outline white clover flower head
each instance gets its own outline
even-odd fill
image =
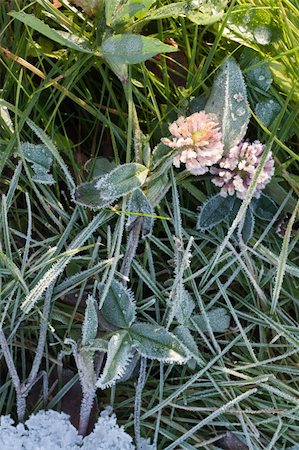
[[[185,164],[187,170],[194,175],[201,175],[209,171],[208,167],[218,162],[223,154],[222,134],[219,127],[215,114],[207,114],[204,110],[186,117],[181,116],[174,122],[169,125],[169,130],[171,134],[171,138],[162,138],[160,142],[172,148],[180,150],[178,154],[174,157],[173,162],[174,166],[179,168],[181,163]]]
[[[236,194],[237,198],[243,199],[247,192],[248,188],[254,177],[257,167],[260,161],[266,145],[257,140],[252,143],[247,141],[241,142],[237,145],[231,148],[227,154],[219,161],[219,168],[213,167],[209,171],[214,175],[218,176],[212,179],[212,181],[216,186],[221,187],[220,194],[225,197],[228,195],[232,195]],[[272,152],[269,152],[267,159],[262,171],[259,175],[254,197],[258,198],[260,196],[261,192],[270,181],[274,173],[274,160],[272,156]]]

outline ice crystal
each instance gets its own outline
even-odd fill
[[[209,171],[214,175],[218,176],[212,179],[212,181],[215,185],[221,187],[221,191],[220,194],[224,197],[236,194],[238,198],[243,199],[247,192],[248,188],[254,177],[258,165],[260,161],[265,148],[265,145],[256,140],[252,144],[247,141],[246,142],[242,142],[230,149],[228,153],[220,160],[219,164],[220,168],[212,167]],[[258,198],[260,196],[261,192],[269,182],[274,173],[274,160],[270,151],[262,171],[259,175],[254,197]]]
[[[208,167],[218,162],[222,155],[223,151],[222,135],[215,115],[206,113],[202,111],[186,117],[181,116],[176,121],[169,125],[169,130],[173,138],[161,138],[163,144],[175,149],[181,150],[173,159],[174,166],[179,168],[182,163],[186,165],[186,169],[195,175],[202,175],[208,171]]]
[[[132,443],[132,439],[123,429],[117,425],[116,417],[109,408],[102,412],[93,432],[89,436],[82,438],[74,426],[70,423],[69,418],[66,414],[53,411],[41,411],[32,416],[23,424],[14,425],[14,421],[8,416],[0,416],[0,448],[8,450],[114,450],[134,450]]]
[[[84,439],[83,450],[134,450],[135,447],[132,444],[132,438],[125,432],[123,428],[118,426],[115,414],[111,414],[109,408],[101,413],[101,416],[92,433]]]

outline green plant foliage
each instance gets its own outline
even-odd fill
[[[118,34],[106,39],[103,43],[100,49],[103,56],[109,63],[116,64],[136,64],[144,61],[160,53],[178,51],[175,47],[163,43],[157,39],[139,35],[129,34]]]
[[[134,163],[129,163],[117,167],[105,175],[96,178],[92,181],[79,185],[74,192],[74,200],[79,204],[94,209],[100,209],[109,205],[121,197],[133,191],[143,185],[146,179],[148,173],[148,169],[142,165]]]
[[[148,169],[144,166],[140,164],[134,163],[127,163],[119,166],[107,174],[99,178],[96,184],[96,187],[99,191],[102,198],[109,200],[118,198],[123,196],[129,193],[142,186],[146,179],[148,173]]]
[[[107,358],[103,372],[97,382],[97,387],[104,389],[113,385],[117,380],[121,378],[125,371],[132,357],[131,346],[129,342],[129,337],[127,331],[118,331],[111,337],[108,346]]]
[[[154,149],[153,151],[152,160],[152,168],[154,169],[163,163],[165,160],[170,158],[170,157],[175,155],[175,151],[171,148],[160,142]]]
[[[191,6],[192,5],[200,10],[196,11],[196,10],[186,15],[188,19],[198,25],[209,25],[219,21],[223,18],[224,14],[224,10],[227,4],[227,0],[205,0],[198,2],[191,2]]]
[[[136,315],[136,306],[134,300],[133,293],[122,285],[119,281],[113,280],[110,287],[107,295],[104,302],[101,312],[106,320],[110,323],[116,327],[121,328],[126,328],[130,326],[135,319]],[[100,297],[104,287],[104,286],[101,282],[98,286]]]
[[[104,339],[99,338],[95,338],[97,339],[89,340],[89,345],[84,345],[84,348],[89,352],[95,352],[99,351],[106,352],[108,351],[108,341]]]
[[[191,114],[198,112],[199,112],[205,109],[205,106],[207,102],[207,98],[205,94],[203,94],[200,96],[191,98],[188,106]]]
[[[35,382],[30,367],[39,354],[44,373],[25,411],[42,407],[44,393],[39,384],[49,379],[48,409],[63,408],[76,400],[78,374],[84,396],[79,416],[88,418],[90,404],[98,397],[100,409],[111,403],[120,425],[124,425],[138,449],[163,450],[243,446],[253,449],[285,450],[299,442],[298,409],[298,281],[297,216],[296,195],[298,191],[298,50],[299,11],[296,0],[233,0],[59,0],[39,0],[32,2],[0,2],[1,44],[0,73],[0,204],[0,339],[1,365],[0,414],[15,417],[19,407],[17,395],[18,378],[26,384]],[[275,174],[259,199],[250,198],[254,185],[243,201],[234,196],[222,201],[234,201],[233,205],[203,207],[204,228],[197,230],[198,207],[217,192],[208,173],[198,177],[185,170],[172,170],[173,158],[183,148],[173,149],[160,143],[173,120],[205,109],[210,93],[226,140],[244,139],[262,141],[275,157]],[[24,154],[21,142],[41,144],[30,148],[44,148],[52,163],[38,171],[55,185],[38,183],[34,164]],[[250,109],[255,112],[245,134],[247,116],[233,121],[235,104],[247,110],[246,90]],[[151,39],[145,53],[140,35],[157,39],[154,53],[164,45],[165,52],[145,60],[153,51]],[[155,226],[145,240],[140,239],[139,227],[144,222],[150,230],[154,210]],[[73,348],[62,368],[60,354],[70,349],[64,342]],[[104,281],[99,311],[97,282]],[[140,50],[140,54],[123,45],[128,40]],[[98,214],[81,207],[81,203],[96,209],[102,208]],[[101,45],[112,47],[104,59]],[[77,204],[70,198],[73,191],[79,196]],[[19,12],[14,17],[6,13],[13,8]],[[97,299],[85,302],[89,292]],[[114,280],[121,281],[113,295]],[[246,169],[243,162],[236,170]]]
[[[96,300],[90,294],[87,299],[84,320],[82,328],[82,345],[86,345],[91,343],[91,341],[94,341],[96,337],[98,329],[98,310]]]
[[[34,171],[34,175],[32,176],[32,180],[38,183],[51,185],[55,183],[53,176],[49,172],[53,162],[53,157],[51,153],[45,145],[41,144],[37,145],[28,143],[21,143],[20,149],[25,159],[32,164],[32,168]]]
[[[181,17],[185,17],[198,25],[207,25],[220,21],[224,14],[224,9],[227,3],[225,0],[204,0],[200,1],[183,1],[169,4],[156,9],[151,9],[144,19],[145,20],[158,20],[168,18]]]
[[[277,178],[279,177],[275,178],[271,180],[271,182],[266,188],[265,193],[279,205],[283,203],[287,197],[288,196],[288,192],[283,186],[283,179]],[[293,211],[296,206],[296,201],[294,197],[295,196],[289,196],[289,197],[286,202],[284,207],[284,211],[290,213],[291,215]]]
[[[251,49],[245,48],[242,52],[239,62],[241,67],[244,71],[244,75],[246,79],[253,85],[266,92],[268,91],[272,83],[272,75],[270,69],[269,69],[267,60],[263,59],[258,53]]]
[[[213,228],[216,225],[220,223],[228,217],[234,206],[235,200],[235,196],[231,196],[223,197],[219,194],[216,195],[208,199],[202,206],[199,213],[197,223],[197,229],[206,230]]]
[[[143,16],[149,9],[154,2],[154,0],[128,0],[124,2],[120,0],[106,0],[105,5],[105,9],[106,21],[107,25],[113,28],[132,21],[133,18]]]
[[[161,326],[148,323],[137,322],[130,327],[129,332],[132,339],[133,345],[141,355],[151,359],[156,359],[168,363],[174,363],[181,364],[185,362],[189,359],[189,355],[186,351],[185,347],[180,342],[174,335]]]
[[[252,4],[250,8],[246,5],[235,7],[228,18],[227,26],[231,32],[230,36],[235,36],[236,40],[243,42],[250,41],[263,46],[278,40],[280,36],[279,28],[273,19],[273,15],[269,13],[266,8],[261,8]]]
[[[86,168],[89,173],[92,177],[92,178],[96,178],[104,175],[110,172],[117,167],[113,160],[111,161],[106,158],[102,157],[98,157],[96,158],[90,159],[86,164]]]
[[[70,34],[60,32],[50,27],[44,22],[31,14],[27,14],[21,11],[19,12],[14,12],[8,13],[15,19],[16,19],[47,37],[60,45],[65,46],[77,51],[85,53],[93,53],[93,49],[89,48],[88,44],[85,40],[74,35],[74,36],[68,35]]]
[[[254,198],[252,199],[251,203],[251,207],[254,214],[254,215],[263,220],[268,221],[270,222],[277,213],[278,209],[278,208],[274,201],[267,195],[263,193],[262,193],[260,197],[258,199]]]
[[[254,217],[252,211],[250,207],[248,207],[245,215],[244,222],[241,221],[239,225],[239,230],[241,230],[241,235],[244,242],[247,243],[252,236],[253,235],[254,227]]]
[[[163,199],[170,187],[170,184],[169,177],[166,170],[164,171],[163,171],[159,177],[156,177],[149,182],[148,185],[147,197],[150,203],[153,207],[157,206],[162,199]],[[171,161],[167,165],[167,166],[171,166]]]
[[[230,325],[230,318],[227,312],[224,308],[216,308],[207,312],[208,320],[212,331],[221,333],[226,331]],[[200,329],[203,333],[208,331],[207,323],[203,315],[195,315],[190,319],[189,328],[192,330],[196,331],[196,329]]]
[[[188,327],[182,325],[177,327],[173,330],[173,333],[186,348],[187,350],[190,354],[196,361],[200,361],[199,352],[197,345]]]
[[[273,122],[281,110],[281,106],[276,100],[270,99],[266,99],[268,100],[264,100],[257,103],[255,109],[255,113],[259,120],[267,127]]]
[[[216,74],[210,96],[206,104],[205,111],[216,115],[222,131],[224,147],[225,152],[242,140],[246,132],[250,116],[249,110],[247,104],[247,92],[242,73],[239,66],[233,57],[229,57],[222,65]]]
[[[195,307],[195,304],[190,293],[183,287],[181,290],[181,294],[180,301],[177,306],[175,313],[176,318],[181,325],[184,325],[189,322],[189,320]]]
[[[154,210],[146,196],[141,189],[136,189],[132,194],[129,201],[128,206],[128,212],[133,213],[153,215],[154,214]],[[146,237],[150,235],[152,231],[154,223],[153,217],[144,216],[142,221],[142,225],[141,230],[142,237]],[[133,224],[139,216],[133,214],[129,214],[127,220],[127,228],[129,229]]]
[[[106,207],[112,204],[117,198],[112,197],[111,199],[103,198],[100,193],[96,186],[98,181],[101,177],[98,177],[93,180],[94,181],[83,183],[76,188],[73,194],[74,201],[79,205],[95,210],[101,209]]]

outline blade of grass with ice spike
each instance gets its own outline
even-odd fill
[[[73,256],[72,254],[64,257],[56,263],[54,264],[52,268],[48,270],[42,278],[34,287],[29,293],[26,298],[21,307],[24,312],[28,314],[35,304],[40,298],[43,293],[57,278],[62,272],[67,265],[71,260]],[[111,213],[104,212],[100,212],[79,235],[69,246],[67,250],[71,252],[81,246],[92,234],[98,227],[107,221],[111,217]]]
[[[296,218],[298,212],[299,204],[299,200],[296,206],[290,219],[287,228],[286,233],[284,237],[280,255],[279,258],[279,263],[277,269],[274,287],[272,296],[271,313],[274,314],[276,309],[277,305],[279,299],[283,281],[286,270],[287,259],[288,255],[290,241],[292,228]]]

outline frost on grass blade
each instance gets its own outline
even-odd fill
[[[181,364],[187,361],[190,355],[186,351],[185,347],[181,344],[178,338],[161,326],[147,323],[140,323],[140,322],[132,325],[129,330],[134,346],[141,355],[150,359],[156,359],[163,362],[170,363],[176,363]]]
[[[240,142],[243,138],[246,132],[250,116],[249,110],[247,104],[247,93],[246,88],[241,70],[234,58],[230,57],[222,64],[215,77],[211,93],[206,105],[205,111],[216,115],[222,131],[224,148],[225,153],[232,147]]]
[[[100,49],[105,59],[109,62],[116,64],[134,64],[142,62],[160,53],[178,51],[175,47],[165,44],[157,39],[134,34],[117,34],[105,40]]]
[[[31,179],[37,183],[53,185],[55,182],[53,176],[49,172],[53,162],[53,158],[52,154],[48,148],[43,144],[36,145],[29,143],[21,143],[20,149],[26,161],[30,162],[34,171],[34,174]]]
[[[127,331],[119,331],[112,336],[109,342],[108,347],[107,358],[105,366],[103,372],[101,376],[97,382],[97,386],[103,389],[107,388],[114,384],[117,380],[121,378],[125,371],[133,355],[133,353],[129,341],[129,337]]]
[[[79,234],[72,242],[68,247],[66,251],[66,256],[61,257],[42,277],[32,289],[26,297],[24,301],[21,305],[21,309],[27,314],[28,314],[35,304],[41,297],[44,292],[57,278],[62,272],[73,257],[73,251],[76,250],[77,251],[92,234],[96,230],[109,218],[111,217],[111,215],[103,212],[100,212]]]
[[[82,328],[82,344],[84,345],[88,344],[96,338],[98,327],[98,310],[96,301],[91,294],[87,299],[85,314],[84,320]]]
[[[110,323],[116,327],[121,328],[127,328],[132,324],[136,317],[136,307],[133,294],[130,290],[124,287],[119,281],[113,280],[111,284],[107,295],[104,302],[101,312],[106,320]],[[102,292],[105,284],[99,283],[98,287],[100,296]]]
[[[227,313],[227,311],[223,308],[216,308],[208,312],[207,311],[207,315],[211,329],[215,332],[224,332],[229,328],[230,324],[230,318]],[[203,315],[195,315],[190,318],[189,327],[191,330],[195,330],[199,329],[203,332],[207,332],[208,330],[207,324],[205,319]]]
[[[229,215],[233,208],[235,200],[235,196],[230,196],[224,197],[218,194],[209,199],[204,203],[200,209],[197,222],[197,229],[203,230],[207,230],[222,222]]]

